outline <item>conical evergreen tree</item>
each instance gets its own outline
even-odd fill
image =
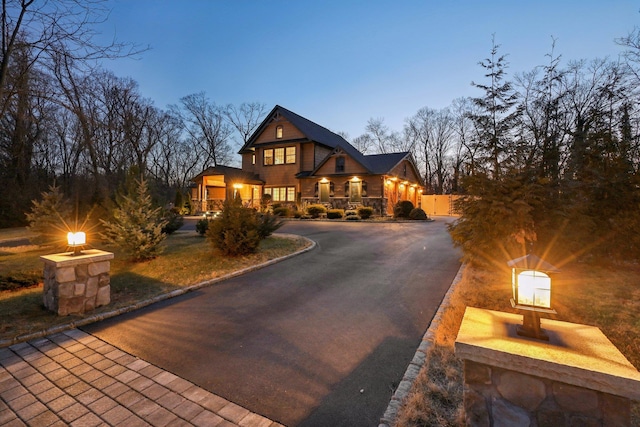
[[[116,202],[117,206],[113,212],[113,219],[109,221],[101,220],[104,227],[103,238],[119,247],[135,261],[140,261],[154,258],[160,253],[162,248],[160,245],[166,236],[162,231],[167,222],[162,216],[162,211],[160,207],[154,207],[146,180],[142,179],[134,179],[135,186],[128,186],[127,194],[118,195]]]

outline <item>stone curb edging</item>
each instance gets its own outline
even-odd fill
[[[6,347],[23,342],[29,341],[83,326],[92,323],[103,320],[136,310],[161,301],[179,296],[198,289],[209,286],[218,282],[239,276],[271,265],[302,254],[312,250],[317,246],[316,242],[303,236],[283,233],[274,233],[273,236],[289,239],[299,239],[306,240],[311,245],[296,252],[266,261],[266,262],[235,271],[223,276],[218,277],[168,292],[146,300],[140,301],[132,305],[113,310],[105,313],[95,314],[79,320],[59,325],[29,334],[19,336],[9,339],[0,340],[0,348]]]
[[[397,417],[398,412],[402,404],[407,397],[421,369],[427,361],[427,354],[434,341],[435,334],[445,310],[449,306],[451,295],[461,280],[463,272],[466,266],[462,264],[459,269],[430,324],[412,360],[409,364],[384,413],[380,421],[379,427],[390,427],[394,425]]]

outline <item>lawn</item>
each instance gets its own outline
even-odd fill
[[[262,241],[257,253],[249,256],[232,258],[220,256],[215,253],[206,239],[193,232],[180,231],[168,237],[163,244],[164,250],[162,255],[150,261],[135,263],[126,260],[115,247],[100,246],[96,248],[114,252],[115,256],[111,263],[111,303],[87,314],[97,314],[128,306],[173,290],[210,280],[289,254],[308,245],[305,239],[292,239],[272,236]],[[38,285],[16,291],[0,291],[0,340],[40,331],[53,326],[80,320],[86,316],[75,315],[60,317],[44,308],[42,300],[42,281],[43,264],[39,256],[54,253],[53,248],[44,248],[33,245],[0,247],[0,282],[10,276],[41,281]],[[20,237],[19,233],[13,229],[0,231],[0,242],[9,234],[14,238]]]
[[[437,329],[435,341],[429,352],[428,358],[398,415],[396,426],[464,426],[464,417],[462,409],[463,377],[461,361],[456,358],[454,352],[454,343],[466,306],[470,306],[513,313],[509,300],[511,291],[508,271],[497,272],[468,267],[453,292],[448,306]],[[575,262],[561,267],[561,272],[552,280],[552,291],[554,306],[558,314],[553,317],[558,320],[597,326],[636,368],[640,368],[640,266],[635,264],[619,266],[596,266]],[[636,402],[632,404],[632,425],[640,426],[640,404]]]

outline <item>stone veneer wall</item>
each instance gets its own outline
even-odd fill
[[[630,399],[571,385],[558,381],[546,379],[470,361],[464,360],[464,376],[465,380],[464,401],[467,426],[506,426],[510,427],[527,426],[535,427],[552,426],[574,426],[589,427],[602,426],[613,427],[630,425]]]
[[[90,258],[79,259],[72,264],[67,262],[62,266],[58,266],[54,263],[45,260],[44,273],[44,291],[43,298],[45,307],[55,312],[59,315],[82,314],[93,309],[110,303],[110,260],[103,260],[95,262]]]

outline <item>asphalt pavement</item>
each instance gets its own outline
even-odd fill
[[[303,235],[317,242],[315,250],[282,262],[134,312],[82,328],[93,337],[254,413],[288,426],[373,426],[377,424],[431,320],[459,267],[459,253],[452,246],[444,221],[399,223],[293,222],[288,223],[279,231]]]

